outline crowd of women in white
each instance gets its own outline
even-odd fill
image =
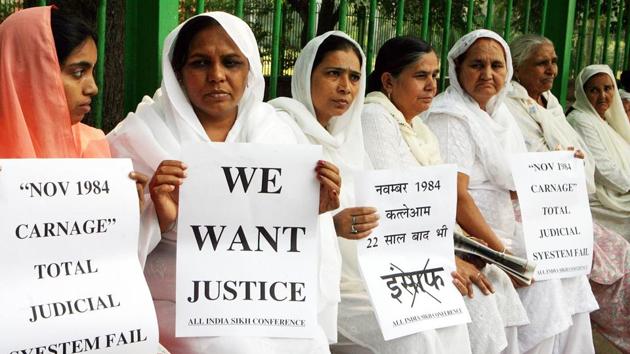
[[[448,54],[449,87],[436,97],[439,59],[429,44],[411,37],[390,38],[379,51],[373,72],[366,75],[366,59],[360,46],[343,32],[331,31],[315,38],[304,47],[296,62],[291,84],[292,98],[279,98],[263,103],[264,81],[257,42],[247,23],[227,13],[211,12],[192,17],[170,33],[164,43],[161,86],[152,98],[146,97],[107,137],[113,157],[131,157],[135,170],[151,177],[143,212],[139,251],[158,316],[161,344],[172,353],[480,353],[594,353],[591,324],[624,353],[630,353],[630,263],[630,127],[613,72],[605,65],[589,65],[577,75],[575,99],[568,115],[550,91],[557,72],[555,48],[548,39],[535,35],[518,36],[509,46],[496,32],[478,29],[458,39]],[[318,319],[320,330],[314,339],[246,338],[221,337],[175,338],[175,262],[177,235],[178,188],[186,181],[186,164],[180,160],[181,145],[190,142],[227,142],[285,144],[315,144],[323,146],[324,157],[315,172],[321,184],[319,227],[321,235]],[[594,223],[594,261],[591,275],[535,282],[523,287],[492,264],[481,267],[457,256],[453,282],[465,298],[473,322],[384,341],[358,267],[355,241],[368,235],[378,224],[378,211],[368,205],[356,205],[353,193],[353,174],[372,169],[401,169],[452,162],[458,166],[456,222],[462,229],[498,251],[525,257],[524,240],[509,162],[512,153],[572,149],[576,157],[584,159]]]

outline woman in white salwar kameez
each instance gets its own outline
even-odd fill
[[[369,75],[367,88],[368,92],[362,114],[362,123],[365,147],[375,169],[401,169],[442,164],[437,138],[418,116],[428,109],[437,91],[437,75],[439,71],[439,62],[435,51],[426,43],[418,39],[410,37],[395,37],[384,43],[377,56],[374,71]],[[488,264],[481,271],[474,265],[456,257],[457,271],[462,275],[469,295],[466,302],[472,321],[468,326],[472,352],[480,354],[507,353],[518,353],[517,326],[529,323],[517,293],[508,276],[495,266]]]
[[[278,110],[278,114],[293,125],[293,129],[302,134],[300,142],[323,145],[325,158],[339,166],[343,182],[340,211],[335,215],[335,223],[342,260],[341,289],[341,301],[338,318],[339,344],[332,346],[332,352],[340,354],[376,353],[389,354],[418,353],[470,353],[469,340],[465,326],[455,326],[437,330],[431,330],[388,341],[384,340],[360,274],[357,256],[356,239],[367,236],[376,225],[377,215],[373,208],[355,207],[354,197],[353,174],[370,168],[369,159],[364,150],[361,123],[361,111],[365,89],[365,58],[358,44],[342,32],[332,31],[315,38],[307,44],[296,61],[292,83],[292,98],[279,98],[269,102]]]
[[[456,163],[462,172],[458,174],[458,222],[465,231],[486,241],[490,247],[500,252],[510,252],[521,257],[526,257],[521,225],[516,221],[511,200],[511,191],[515,190],[509,163],[510,154],[526,152],[525,143],[516,123],[503,101],[512,75],[512,66],[509,47],[499,35],[489,30],[476,30],[459,39],[448,54],[450,87],[436,98],[426,115],[425,121],[438,138],[442,158],[448,163]],[[536,282],[529,286],[517,289],[530,323],[518,327],[519,351],[523,353],[594,353],[588,312],[598,308],[585,275],[565,281],[556,279]]]
[[[536,34],[529,34],[515,38],[510,45],[515,73],[506,103],[523,133],[528,150],[532,152],[543,152],[573,147],[584,152],[587,187],[590,195],[595,192],[594,172],[595,163],[584,142],[567,121],[561,106],[550,90],[557,74],[557,58],[553,44],[549,39]],[[627,335],[630,325],[630,244],[620,235],[593,222],[594,239],[593,264],[589,277],[593,292],[600,306],[599,310],[591,313],[591,321],[596,324],[596,329],[625,353],[630,352],[630,339]]]
[[[165,40],[162,67],[163,81],[153,98],[145,97],[135,112],[130,114],[108,137],[115,156],[132,158],[135,166],[142,172],[153,176],[150,187],[152,203],[143,212],[140,254],[146,258],[145,273],[155,304],[160,330],[160,342],[173,354],[227,353],[311,353],[316,354],[329,353],[327,333],[335,332],[336,324],[322,321],[313,339],[265,338],[261,337],[213,337],[175,338],[175,263],[177,235],[176,231],[178,188],[186,179],[186,165],[179,160],[182,143],[205,142],[294,144],[296,140],[290,128],[279,120],[272,107],[262,102],[264,87],[261,62],[255,37],[246,23],[234,16],[218,11],[195,16],[172,31]],[[339,180],[336,167],[321,160],[316,169],[321,184],[320,195],[320,213],[338,208]],[[320,263],[320,293],[336,292],[326,287],[339,282],[337,278],[329,278],[328,269],[338,267],[339,261],[334,253],[322,253]],[[320,295],[320,310],[329,307],[336,308],[337,302],[325,303],[326,297]]]
[[[590,201],[593,214],[597,221],[607,227],[617,232],[630,241],[630,126],[619,95],[613,73],[607,65],[589,65],[581,71],[576,81],[576,100],[566,118],[585,142],[595,162],[595,173],[596,193]]]

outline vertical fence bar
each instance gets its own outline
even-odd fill
[[[244,0],[236,0],[235,3],[235,15],[240,18],[243,18],[244,16]]]
[[[612,0],[607,0],[606,22],[605,26],[604,39],[602,59],[602,63],[605,64],[607,63],[608,56],[609,34],[611,25],[612,7]]]
[[[531,13],[531,0],[527,0],[526,4],[525,5],[525,20],[524,31],[522,31],[526,34],[529,33],[529,25]]]
[[[97,57],[98,59],[96,65],[96,84],[99,89],[98,93],[95,99],[94,110],[95,113],[94,118],[94,123],[95,127],[102,128],[103,118],[104,81],[105,60],[106,60],[105,52],[106,32],[106,0],[99,0],[97,11],[97,38],[99,38],[97,45]]]
[[[348,5],[348,0],[341,0],[339,6],[339,30],[346,33],[347,27]]]
[[[205,0],[197,0],[196,12],[197,14],[201,14],[201,13],[205,12]]]
[[[558,99],[561,105],[565,106],[568,91],[568,87],[573,46],[573,37],[575,21],[576,5],[577,0],[554,0],[550,2],[550,13],[554,14],[553,21],[549,21],[545,30],[546,35],[554,44],[558,59],[558,75],[554,83],[553,92]]]
[[[586,40],[586,31],[588,23],[589,13],[590,8],[589,6],[590,0],[586,0],[585,6],[583,12],[582,22],[580,25],[580,29],[578,38],[577,61],[577,67],[575,72],[579,72],[583,65],[584,51],[584,44]]]
[[[282,0],[275,0],[274,3],[273,28],[272,33],[272,56],[270,81],[269,96],[269,99],[277,97],[277,92],[280,58],[280,38],[282,30]]]
[[[621,27],[626,29],[626,33],[624,45],[624,54],[623,69],[628,69],[628,67],[630,63],[630,8],[629,6],[626,12],[627,14],[626,25]]]
[[[446,0],[445,3],[446,8],[442,40],[441,60],[440,71],[440,78],[439,89],[440,91],[444,90],[445,80],[446,82],[447,64],[447,56],[449,48],[450,28],[451,24],[451,20],[452,0]]]
[[[39,0],[38,2],[38,6],[45,6],[47,5],[47,1],[45,0]]]
[[[594,63],[595,61],[596,54],[597,50],[596,49],[599,26],[599,18],[601,14],[601,0],[595,0],[595,13],[593,30],[593,34],[591,46],[590,64]]]
[[[307,34],[308,40],[309,40],[315,37],[316,33],[316,29],[317,5],[316,0],[309,0],[308,5],[308,30]]]
[[[541,23],[540,34],[544,36],[545,34],[547,22],[548,8],[548,0],[543,0],[542,15],[541,19]]]
[[[473,27],[474,13],[474,0],[469,0],[468,3],[467,18],[466,31],[467,33],[472,31]]]
[[[615,44],[614,51],[613,68],[613,72],[616,74],[619,64],[620,45],[621,39],[621,33],[623,21],[624,9],[624,3],[622,0],[619,4],[617,16],[616,15],[617,21],[616,29]]]
[[[375,29],[376,31],[375,24],[376,16],[377,0],[370,0],[368,27],[368,37],[367,54],[366,73],[371,73],[372,67],[372,61],[374,53],[375,47]]]
[[[511,24],[513,5],[513,0],[507,0],[507,5],[505,18],[505,22],[504,39],[509,43],[510,40]]]
[[[396,21],[396,36],[401,36],[403,31],[404,15],[405,0],[400,0],[397,2]]]
[[[429,18],[430,14],[430,0],[424,0],[423,3],[423,8],[422,25],[421,38],[426,41],[428,41]]]
[[[494,0],[488,0],[487,3],[487,12],[485,22],[485,28],[488,29],[492,29],[492,27],[494,23]]]

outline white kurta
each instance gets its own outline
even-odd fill
[[[141,260],[146,258],[145,275],[153,297],[158,319],[161,344],[174,354],[191,354],[222,353],[247,354],[252,353],[283,354],[304,353],[321,354],[330,353],[325,329],[330,330],[329,320],[324,325],[320,318],[320,327],[314,339],[294,339],[251,337],[213,337],[175,338],[175,291],[177,234],[176,228],[161,235],[153,205],[149,203],[143,214],[139,248]],[[181,159],[180,153],[182,144],[192,142],[211,142],[178,82],[170,64],[174,42],[183,24],[169,34],[165,42],[162,64],[163,78],[162,85],[153,98],[145,97],[134,113],[130,113],[108,136],[114,157],[131,157],[136,170],[151,176],[162,161],[168,159]],[[219,11],[198,15],[213,17],[226,31],[248,59],[250,67],[246,89],[239,104],[237,118],[226,138],[227,143],[247,143],[296,144],[296,138],[291,129],[276,116],[274,108],[262,102],[264,83],[258,49],[253,33],[243,21],[234,16]],[[326,254],[322,254],[320,266],[320,278],[327,273]],[[329,291],[320,283],[320,293]],[[327,215],[319,217],[325,222]],[[319,230],[326,228],[323,222]],[[331,223],[329,215],[327,223]],[[322,308],[320,303],[320,317]]]
[[[518,295],[507,275],[495,266],[487,265],[482,271],[492,283],[495,289],[495,293],[486,296],[474,285],[474,298],[464,298],[472,320],[468,325],[472,352],[480,354],[490,354],[503,352],[518,352],[518,342],[515,337],[516,333],[516,326],[523,325],[528,323],[527,317]],[[364,105],[362,116],[362,121],[365,147],[375,169],[400,169],[421,166],[412,154],[401,133],[399,126],[407,123],[397,121],[383,105],[376,103],[369,103]],[[424,124],[420,121],[414,120],[414,124]]]

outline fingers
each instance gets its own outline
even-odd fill
[[[363,232],[355,233],[350,232],[344,235],[340,235],[343,237],[350,240],[357,240],[362,239],[368,236],[372,233],[372,229]]]
[[[333,163],[323,160],[319,160],[317,164],[316,170],[318,167],[323,168],[324,168],[333,172],[334,174],[339,175],[339,171],[340,172],[336,165],[333,164]]]
[[[451,274],[453,278],[453,283],[456,287],[462,296],[467,296],[473,295],[468,293],[468,289],[465,284],[464,285],[465,281],[463,278],[459,273],[454,271]]]
[[[341,178],[338,169],[333,165],[324,161],[319,161],[316,170],[320,181],[323,176],[332,182],[339,188],[341,187]],[[332,168],[328,166],[332,166]]]
[[[148,176],[145,175],[139,172],[134,171],[129,174],[129,178],[133,180],[142,185],[146,185],[146,184],[149,180]]]
[[[338,196],[340,192],[340,187],[332,180],[325,176],[322,175],[318,176],[318,177],[320,181],[320,185],[324,188],[331,192],[334,192],[334,196]]]
[[[477,275],[473,276],[470,280],[481,290],[484,295],[488,295],[492,292],[494,292],[494,290],[485,276],[482,272],[478,272]]]
[[[353,219],[355,224],[366,224],[373,223],[379,220],[380,216],[376,213],[371,213],[373,214],[363,215],[353,215]]]
[[[373,214],[377,212],[377,209],[372,207],[354,207],[345,209],[346,210],[352,215],[356,217],[364,215]]]

